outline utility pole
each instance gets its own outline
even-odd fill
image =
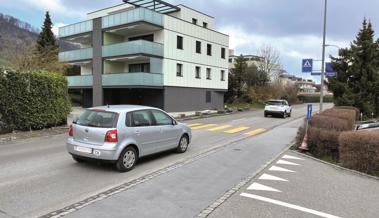
[[[322,112],[323,110],[323,105],[324,89],[325,65],[325,50],[326,44],[325,46],[326,38],[326,33],[327,15],[327,0],[325,0],[324,7],[324,18],[323,35],[322,53],[322,58],[321,75],[321,81],[320,98],[320,107],[319,112]]]

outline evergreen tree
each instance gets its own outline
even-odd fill
[[[47,11],[45,15],[45,18],[44,23],[42,27],[42,31],[41,31],[37,40],[37,50],[42,53],[46,51],[44,50],[51,49],[58,49],[58,45],[56,41],[56,39],[53,32],[52,31],[52,27],[53,25],[50,16],[49,12]]]
[[[379,95],[379,41],[374,39],[374,31],[371,23],[364,19],[362,26],[362,28],[357,35],[356,39],[351,43],[350,48],[340,49],[338,58],[332,57],[333,67],[337,73],[337,78],[333,79],[330,79],[330,87],[334,94],[336,105],[354,106],[358,108],[367,116],[373,112],[378,115],[379,111],[378,101]]]

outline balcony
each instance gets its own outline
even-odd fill
[[[137,73],[126,73],[110,74],[106,74],[102,75],[102,79],[103,87],[115,87],[136,86],[152,86],[156,87],[159,86],[163,86],[163,75],[159,73],[158,73],[157,73],[135,72]]]
[[[163,55],[163,45],[159,43],[152,42],[143,40],[135,40],[137,41],[132,41],[128,42],[106,45],[102,47],[102,53],[103,57],[125,56],[132,55],[146,55],[162,57]]]
[[[70,51],[62,52],[59,53],[59,61],[62,62],[70,62],[87,60],[92,59],[93,55],[93,49],[91,48],[85,48],[83,49],[79,49]]]
[[[81,76],[70,76],[66,77],[68,82],[68,87],[71,88],[81,88],[92,87],[93,85],[93,76],[91,75],[83,75]]]
[[[131,10],[111,15],[103,17],[102,20],[102,28],[107,28],[136,22],[143,21],[160,26],[163,26],[163,18],[162,14],[143,8],[138,8]]]
[[[93,28],[93,24],[92,20],[88,20],[78,23],[69,25],[59,28],[59,36],[60,38],[70,36],[88,32],[91,32]]]

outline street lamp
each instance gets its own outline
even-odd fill
[[[324,18],[323,35],[322,53],[322,55],[321,78],[321,82],[320,99],[320,110],[319,108],[320,114],[323,110],[323,101],[324,89],[323,91],[324,83],[325,65],[325,51],[326,43],[325,45],[326,37],[326,28],[327,10],[327,0],[325,0],[324,5]]]

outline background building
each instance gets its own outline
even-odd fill
[[[126,3],[86,14],[88,20],[60,28],[59,33],[59,39],[78,44],[80,48],[68,51],[62,51],[59,55],[59,60],[77,66],[77,72],[68,78],[70,92],[79,94],[83,106],[87,107],[108,104],[138,104],[158,107],[170,111],[191,111],[209,109],[223,109],[224,95],[228,87],[228,58],[229,36],[214,30],[214,18],[210,16],[183,5],[174,6],[162,1],[152,0],[139,5],[137,3],[145,1],[125,0]]]

